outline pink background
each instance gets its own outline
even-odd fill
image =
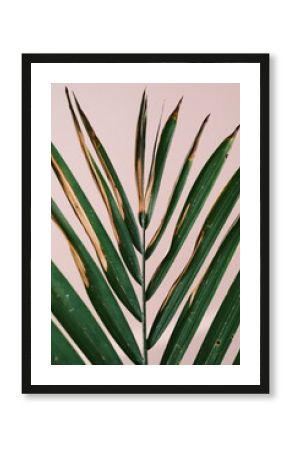
[[[153,235],[165,211],[172,189],[189,148],[202,121],[207,114],[211,113],[210,119],[205,129],[183,194],[167,229],[159,245],[147,263],[146,272],[146,282],[150,281],[151,276],[168,249],[173,230],[185,199],[194,181],[205,161],[225,137],[230,134],[239,123],[240,95],[239,84],[69,84],[69,89],[73,90],[108,153],[121,179],[134,211],[138,211],[136,186],[134,172],[134,148],[136,124],[141,96],[146,85],[148,96],[148,129],[146,147],[146,174],[150,166],[153,144],[162,106],[164,105],[162,120],[162,125],[182,95],[183,100],[179,115],[178,123],[165,168],[158,198],[151,223],[147,230],[147,243]],[[106,210],[89,172],[78,142],[66,101],[63,84],[52,84],[52,140],[60,152],[84,190],[91,203],[96,207],[98,215],[112,239],[115,242]],[[149,330],[156,314],[169,289],[183,268],[192,252],[196,237],[205,218],[220,191],[239,166],[239,136],[238,136],[222,171],[206,204],[169,272],[160,287],[147,305],[148,326]],[[96,318],[98,318],[91,306],[67,245],[57,227],[52,224],[52,258],[84,300]],[[237,250],[221,284],[218,289],[208,312],[183,359],[182,364],[191,364],[217,309],[239,268],[239,250]],[[90,242],[73,212],[54,174],[52,174],[52,195],[80,237],[85,243],[92,256],[96,256]],[[178,316],[181,306],[167,330],[149,353],[149,364],[158,364],[169,336]],[[237,204],[230,216],[222,233],[205,262],[200,274],[195,280],[192,289],[196,286],[208,266],[209,262],[233,220],[239,213],[239,204]],[[140,345],[142,340],[141,325],[122,307]],[[222,363],[230,365],[239,345],[239,333],[238,332]],[[130,364],[129,360],[114,342],[115,347],[125,363]],[[141,293],[140,287],[132,281],[139,297]]]

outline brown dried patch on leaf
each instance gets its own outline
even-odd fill
[[[108,268],[108,265],[106,257],[103,252],[100,242],[95,232],[84,211],[75,194],[70,185],[66,179],[61,169],[53,157],[51,157],[53,167],[61,184],[66,195],[77,216],[85,230],[93,245],[100,262],[104,271],[106,272]]]
[[[86,288],[89,288],[89,281],[87,277],[85,267],[79,255],[75,249],[72,244],[69,244],[70,250],[72,254],[73,258],[78,269],[84,284]]]
[[[91,156],[85,142],[85,139],[80,127],[79,123],[71,103],[67,87],[66,89],[66,94],[69,106],[72,116],[75,127],[79,140],[81,147],[85,157],[90,169],[91,173],[104,202],[108,212],[110,220],[116,240],[117,240],[118,244],[120,243],[120,239],[114,221],[111,206],[107,195],[100,178],[98,174],[95,169]]]
[[[190,206],[190,202],[185,209],[180,220],[178,222],[176,226],[174,231],[174,235],[176,235],[178,232],[186,217],[188,213]]]
[[[210,115],[211,114],[208,114],[202,123],[191,148],[188,155],[188,161],[192,161],[194,157],[200,141],[203,131],[209,119]]]
[[[101,164],[106,175],[109,180],[116,198],[117,203],[120,210],[121,215],[124,220],[125,217],[124,208],[122,198],[117,187],[110,171],[103,157],[102,153],[100,149],[102,145],[100,141],[96,135],[89,121],[81,107],[74,93],[73,92],[74,99],[79,113],[89,136],[92,144]]]
[[[238,125],[231,135],[228,136],[228,139],[233,141],[235,138],[240,128],[240,125]]]
[[[183,98],[182,96],[178,103],[174,111],[172,112],[171,117],[173,119],[176,121],[177,121],[179,111]]]
[[[219,347],[221,345],[221,341],[219,339],[215,342],[214,347],[218,348],[216,347]]]

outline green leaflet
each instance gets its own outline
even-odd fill
[[[52,321],[51,324],[51,365],[83,365],[84,363],[83,361],[68,341],[61,332]]]
[[[240,350],[239,350],[233,362],[233,365],[240,365]]]
[[[142,364],[143,360],[139,349],[132,332],[124,315],[99,269],[88,252],[53,200],[52,201],[52,216],[63,232],[68,241],[75,262],[81,276],[89,297],[96,311],[104,324],[112,336],[123,350],[127,354],[131,360],[137,364]]]
[[[141,285],[141,276],[138,261],[134,250],[132,241],[127,227],[121,215],[121,213],[110,190],[86,145],[84,136],[81,130],[80,125],[73,108],[70,99],[67,89],[66,90],[67,97],[69,104],[69,106],[80,145],[94,180],[101,195],[108,212],[111,223],[117,242],[121,254],[130,272],[137,282]]]
[[[186,351],[200,324],[226,270],[238,245],[240,237],[240,220],[238,219],[232,227],[224,239],[211,263],[198,288],[195,294],[191,295],[185,307],[188,309],[187,316],[183,321],[183,327],[179,326],[179,332],[175,336],[170,338],[161,361],[161,365],[172,365],[179,364]]]
[[[107,208],[113,229],[117,242],[119,249],[125,263],[134,279],[141,285],[141,274],[139,265],[138,261],[132,242],[130,235],[126,226],[122,218],[118,207],[114,199],[106,182],[94,160],[90,153],[90,160],[94,171],[95,177],[97,177],[100,189],[106,199],[105,203]]]
[[[159,138],[161,125],[163,110],[163,106],[161,112],[159,121],[156,132],[151,160],[150,169],[148,178],[147,191],[149,190],[149,185],[151,190],[152,189],[154,178],[154,174],[156,159],[156,155],[157,145]],[[145,227],[145,229],[148,224],[145,223],[146,219],[146,215],[144,212],[144,217],[142,217],[142,222]],[[145,197],[144,199],[144,209],[145,207]],[[148,199],[148,194],[147,197]]]
[[[51,148],[52,156],[52,166],[62,186],[64,191],[74,210],[74,211],[84,228],[93,245],[104,273],[111,286],[121,301],[136,318],[140,321],[141,313],[139,303],[127,273],[119,256],[111,240],[87,198],[70,170],[54,145],[52,144]]]
[[[170,146],[177,123],[178,114],[180,106],[182,99],[181,99],[175,109],[171,114],[167,120],[166,124],[165,124],[161,134],[159,143],[156,151],[155,160],[153,161],[152,168],[149,179],[146,191],[145,200],[145,228],[149,225],[155,205],[160,187],[160,185],[167,157]]]
[[[141,252],[141,245],[139,233],[135,218],[127,197],[123,187],[111,161],[107,153],[95,133],[88,119],[82,109],[77,99],[74,94],[75,102],[82,121],[90,139],[94,149],[113,190],[121,215],[127,226],[134,244],[137,249]],[[67,97],[70,103],[68,91],[66,88]]]
[[[151,256],[158,244],[171,218],[180,197],[189,174],[196,151],[204,128],[208,120],[210,115],[208,115],[202,123],[193,143],[186,157],[182,168],[175,185],[164,216],[159,226],[153,236],[147,247],[145,256],[147,260]]]
[[[220,365],[235,334],[239,325],[240,319],[240,273],[238,273],[229,290],[212,323],[208,332],[196,357],[193,364],[196,365]]]
[[[65,277],[53,262],[51,264],[51,301],[52,311],[54,315],[65,329],[92,364],[97,365],[123,364],[120,359],[109,340],[84,303]]]
[[[210,250],[226,221],[239,196],[240,188],[240,170],[238,169],[218,198],[207,217],[203,225],[200,233],[197,239],[192,255],[187,264],[179,276],[173,284],[168,293],[159,310],[152,326],[148,340],[148,348],[151,348],[157,341],[169,323],[193,282]]]
[[[177,224],[174,231],[170,249],[156,270],[146,290],[146,297],[148,301],[160,285],[172,264],[196,220],[221,170],[231,148],[239,127],[237,127],[233,133],[224,140],[212,155],[204,166],[189,193],[179,217]]]
[[[141,102],[140,106],[139,115],[138,119],[136,132],[135,153],[135,173],[137,188],[139,204],[139,221],[141,226],[143,227],[144,223],[145,206],[144,191],[144,169],[145,147],[146,140],[147,106],[147,100],[145,91],[144,91]]]

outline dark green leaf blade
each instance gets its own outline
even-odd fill
[[[212,323],[208,332],[196,357],[193,364],[196,365],[217,365],[221,364],[228,348],[232,341],[232,339],[238,328],[240,319],[240,273],[238,273],[231,286]]]
[[[145,201],[145,226],[147,227],[150,222],[157,198],[166,161],[172,139],[176,128],[179,109],[182,101],[182,98],[178,103],[176,107],[167,120],[165,124],[161,134],[159,143],[156,151],[155,160],[153,164],[153,169],[151,172],[146,190]]]
[[[178,328],[181,329],[174,338],[170,338],[161,361],[161,365],[172,365],[179,364],[198,328],[200,323],[204,316],[210,303],[229,264],[238,245],[240,237],[240,220],[238,219],[232,227],[221,244],[208,269],[197,289],[195,294],[190,295],[188,302],[185,306],[188,310],[187,317],[183,321],[183,326]]]
[[[106,182],[86,145],[84,136],[81,129],[79,122],[73,109],[67,89],[66,90],[67,98],[76,131],[80,144],[82,150],[94,180],[101,195],[104,203],[108,212],[111,223],[120,251],[125,263],[136,281],[141,285],[141,274],[137,258],[133,246],[129,231],[124,221],[118,206]]]
[[[198,237],[191,257],[183,270],[172,286],[163,302],[152,326],[149,337],[148,344],[149,348],[154,345],[169,323],[193,282],[201,267],[205,259],[209,253],[221,230],[233,208],[239,196],[240,188],[240,170],[238,169],[218,198],[207,217],[203,225],[200,233]]]
[[[208,115],[203,121],[192,145],[186,157],[182,168],[179,174],[170,199],[164,216],[159,226],[153,236],[147,247],[145,255],[147,260],[151,256],[158,244],[163,235],[170,220],[172,216],[179,199],[181,195],[190,171],[193,161],[202,133],[210,115]]]
[[[106,199],[106,204],[110,219],[120,252],[126,265],[134,279],[141,285],[141,276],[140,267],[138,261],[132,242],[130,235],[126,226],[122,218],[118,207],[114,199],[106,182],[92,156],[90,155],[91,162],[95,175],[98,179],[99,185],[101,190],[103,194]]]
[[[140,321],[141,313],[139,303],[127,273],[119,256],[113,245],[111,240],[87,198],[70,170],[54,145],[51,145],[52,159],[52,166],[74,211],[84,228],[91,241],[103,270],[106,277],[111,286],[121,301],[136,318]]]
[[[135,175],[137,187],[138,196],[139,204],[139,221],[142,228],[144,225],[145,203],[144,194],[144,168],[145,148],[146,140],[147,110],[147,101],[145,89],[144,91],[140,106],[139,115],[137,124],[135,144]]]
[[[224,140],[212,155],[202,169],[189,193],[179,217],[177,224],[174,231],[172,241],[168,252],[155,271],[146,291],[146,297],[148,301],[160,285],[167,273],[178,253],[196,220],[222,168],[233,143],[239,128],[238,126],[233,133]]]
[[[232,365],[240,365],[240,350],[239,350],[234,360]]]
[[[52,321],[51,324],[51,365],[84,365],[84,362],[77,353],[65,337]]]
[[[161,112],[159,121],[156,132],[155,137],[152,155],[151,157],[150,172],[149,170],[148,182],[147,191],[149,188],[148,186],[151,186],[152,189],[154,178],[154,174],[156,158],[156,154],[157,146],[159,138],[161,126],[162,117],[163,111],[163,106]],[[145,226],[145,221],[144,224]]]
[[[51,264],[51,302],[52,312],[61,324],[91,363],[95,365],[118,365],[122,364],[120,359],[109,340],[103,331],[79,296],[64,276],[53,262]]]
[[[140,237],[136,221],[132,210],[124,189],[112,163],[106,151],[102,145],[80,105],[75,95],[74,96],[75,102],[82,121],[90,139],[97,156],[109,181],[115,196],[121,215],[127,226],[134,244],[137,249],[141,252],[141,244]],[[68,91],[66,89],[67,96],[70,103]]]
[[[69,246],[89,297],[94,307],[100,318],[112,336],[118,344],[134,363],[139,364],[143,364],[143,359],[133,334],[123,313],[107,283],[94,261],[53,200],[52,201],[52,217],[61,229],[69,243]]]

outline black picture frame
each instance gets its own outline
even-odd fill
[[[22,61],[22,217],[22,393],[47,394],[180,394],[248,394],[269,393],[269,58],[269,54],[22,54]],[[260,219],[260,318],[260,384],[256,385],[134,385],[129,386],[119,385],[31,385],[31,230],[31,67],[33,63],[162,63],[254,63],[260,65]]]

